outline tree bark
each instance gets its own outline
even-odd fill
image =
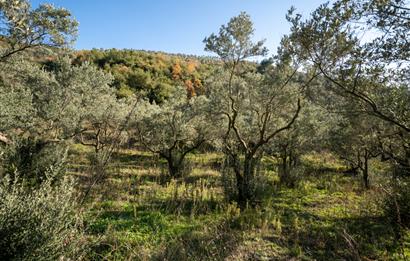
[[[256,167],[259,159],[254,157],[254,154],[246,153],[243,163],[243,167],[242,172],[239,164],[236,164],[233,166],[236,178],[237,192],[237,202],[239,206],[243,209],[249,204],[254,204],[254,180]],[[236,159],[236,163],[238,163],[238,159]]]
[[[369,189],[370,185],[369,186],[368,169],[368,165],[369,155],[367,151],[366,151],[364,155],[363,168],[363,179],[364,185],[366,189]]]
[[[173,155],[172,153],[168,153],[170,154],[166,157],[164,157],[167,161],[169,174],[171,178],[179,178],[183,176],[183,169],[184,157],[182,154],[181,156]]]
[[[169,174],[172,178],[176,178],[180,177],[180,173],[181,171],[178,165],[173,159],[169,158],[167,158],[168,168]]]
[[[285,146],[283,146],[283,151],[281,155],[281,168],[279,171],[279,175],[280,181],[281,183],[285,183],[287,182],[287,178],[289,174],[289,170],[291,166],[291,158],[288,154],[287,145]],[[289,162],[288,159],[288,155],[289,157]]]

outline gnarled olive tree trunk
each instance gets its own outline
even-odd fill
[[[185,156],[183,153],[179,153],[175,152],[173,153],[171,152],[167,155],[163,156],[166,160],[167,161],[169,174],[171,178],[181,178],[184,174],[184,168]]]
[[[230,156],[231,161],[230,166],[233,170],[235,175],[236,187],[236,201],[241,208],[245,207],[249,204],[253,204],[255,199],[255,176],[257,175],[258,165],[260,162],[260,157],[252,153],[245,153],[245,154],[242,160],[237,154]]]

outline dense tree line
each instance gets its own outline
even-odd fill
[[[199,95],[204,93],[204,81],[211,73],[214,68],[218,66],[219,62],[215,59],[202,57],[166,54],[161,52],[154,52],[131,50],[102,50],[94,49],[90,51],[79,51],[74,54],[74,64],[81,64],[85,62],[89,62],[96,65],[107,73],[112,73],[114,80],[111,85],[116,88],[118,97],[126,97],[136,93],[143,93],[150,101],[161,102],[168,97],[176,86],[184,86],[187,90],[189,96]]]

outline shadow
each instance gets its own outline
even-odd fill
[[[225,221],[218,224],[213,224],[203,229],[189,231],[170,242],[166,244],[164,248],[157,252],[150,260],[177,260],[181,261],[196,260],[224,260],[228,257],[232,256],[232,254],[242,242],[242,238],[241,233],[230,228],[230,223]]]
[[[284,248],[291,249],[285,260],[294,258],[303,259],[326,260],[373,260],[388,259],[388,253],[396,252],[400,253],[400,245],[395,237],[394,229],[386,218],[381,216],[356,216],[339,218],[323,217],[297,208],[293,208],[291,203],[292,199],[288,202],[284,202],[280,200],[274,200],[274,212],[281,213],[282,230],[279,236],[268,235],[263,238],[274,243]]]
[[[213,213],[220,210],[221,206],[221,202],[219,200],[213,199],[196,200],[189,198],[180,198],[176,199],[168,198],[170,199],[155,200],[151,201],[149,205],[141,206],[141,210],[145,209],[149,209],[162,212],[161,213],[169,215],[169,214],[187,217],[187,218],[198,215],[203,215]]]
[[[157,249],[150,258],[145,260],[223,260],[232,254],[232,253],[242,241],[242,234],[238,230],[233,230],[228,222],[224,220],[209,220],[206,225],[203,224],[199,225],[195,221],[190,224],[189,219],[181,218],[178,222],[175,215],[170,215],[168,211],[161,208],[153,209],[153,206],[140,206],[135,210],[131,205],[120,210],[112,210],[112,206],[108,205],[106,210],[103,210],[96,220],[88,225],[91,234],[99,235],[113,231],[116,233],[125,233],[128,235],[144,235],[142,240],[146,240],[157,245]],[[95,251],[102,256],[111,251],[111,244],[106,245],[102,244]]]
[[[140,174],[138,175],[140,182],[154,182],[159,184],[161,183],[163,178],[162,178],[160,173],[157,174],[153,173],[151,174],[147,173],[145,174]]]
[[[220,181],[220,176],[218,176],[212,173],[206,173],[206,171],[205,171],[201,174],[189,175],[183,178],[183,180],[185,183],[192,184],[197,184],[201,182],[201,180],[205,180],[209,185],[214,186],[218,185],[218,184]]]
[[[157,156],[153,155],[144,154],[130,153],[125,153],[120,151],[120,152],[113,153],[112,158],[112,162],[115,162],[121,164],[144,166],[153,165],[158,162],[162,162],[159,160]]]

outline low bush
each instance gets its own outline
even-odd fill
[[[36,187],[30,188],[26,186],[24,180],[17,175],[13,178],[6,176],[0,180],[0,260],[49,260],[66,259],[70,258],[76,260],[80,259],[87,245],[83,235],[82,217],[77,210],[76,193],[72,180],[64,179],[55,184],[52,173],[48,173],[45,177],[44,181]]]
[[[393,224],[397,225],[403,228],[410,228],[410,178],[396,178],[392,183],[390,191],[386,191],[388,192],[383,205],[386,216],[391,220]]]
[[[52,171],[54,177],[59,177],[63,175],[65,170],[65,165],[67,157],[67,148],[65,144],[49,143],[44,141],[31,138],[20,138],[22,139],[15,140],[13,144],[7,147],[4,151],[2,159],[4,167],[2,173],[3,176],[8,175],[12,178],[17,172],[29,186],[37,185],[42,182],[45,178],[46,173]]]
[[[280,167],[278,167],[278,171],[281,184],[285,185],[290,188],[294,188],[297,187],[305,175],[306,171],[304,167],[305,166],[299,165],[301,166],[294,166],[290,167],[285,171]]]

